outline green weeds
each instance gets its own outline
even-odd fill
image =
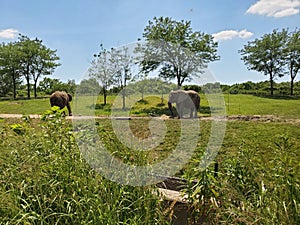
[[[77,147],[70,123],[64,119],[60,111],[55,110],[51,113],[47,112],[44,116],[42,121],[32,121],[26,122],[9,120],[0,124],[0,133],[2,142],[0,144],[0,224],[165,224],[164,219],[160,211],[160,203],[156,196],[152,194],[152,187],[135,187],[119,185],[104,178],[97,173],[86,163]]]
[[[136,187],[117,184],[103,177],[88,164],[78,148],[71,123],[65,119],[62,111],[54,108],[42,115],[42,120],[31,120],[28,116],[21,119],[0,119],[0,224],[168,224],[167,215],[163,215],[160,200],[153,193],[154,186]],[[225,138],[216,160],[218,169],[217,173],[213,164],[204,170],[198,167],[210,135],[211,121],[200,121],[201,132],[193,159],[176,174],[189,180],[186,192],[188,196],[190,219],[190,224],[300,224],[300,203],[299,124],[245,121],[228,122]],[[148,151],[134,151],[130,146],[126,146],[118,140],[109,119],[96,120],[96,129],[108,152],[125,163],[137,165],[146,165],[156,163],[169,156],[180,140],[180,120],[166,120],[166,134],[159,145]],[[138,138],[145,139],[151,135],[149,128],[150,118],[130,120],[130,131]],[[86,130],[86,138],[93,138]]]
[[[195,167],[194,172],[188,170],[185,175],[189,180],[191,185],[186,191],[191,208],[190,219],[191,224],[205,223],[214,224],[299,224],[300,220],[300,198],[299,161],[296,153],[297,149],[292,141],[285,135],[276,136],[276,140],[270,148],[270,151],[261,152],[243,145],[239,148],[238,154],[234,157],[224,157],[222,162],[220,162],[221,170],[215,179],[215,171],[210,167],[201,171]],[[191,181],[197,179],[196,183]]]

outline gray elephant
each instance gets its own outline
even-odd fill
[[[69,94],[63,91],[56,91],[51,95],[50,100],[51,107],[56,106],[60,107],[60,109],[64,109],[62,108],[67,107],[69,114],[69,116],[72,116],[72,112],[71,110],[70,103],[72,100],[72,96]]]
[[[172,103],[176,103],[176,107],[178,115],[178,118],[183,118],[183,112],[184,108],[189,109],[190,111],[190,118],[192,118],[194,112],[194,117],[197,117],[197,113],[200,107],[200,97],[198,93],[192,90],[185,91],[183,90],[177,90],[175,91],[171,91],[169,95],[168,106],[171,112],[172,117],[174,117],[174,114],[172,110]]]

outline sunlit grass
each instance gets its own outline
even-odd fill
[[[249,95],[223,95],[226,103],[227,113],[229,115],[273,115],[278,116],[284,118],[299,118],[300,106],[300,98],[280,98],[260,97]]]
[[[45,112],[46,110],[50,108],[50,103],[49,98],[44,98],[42,99],[20,100],[10,100],[0,101],[0,113],[11,114],[22,114],[26,115],[31,114],[41,114]]]
[[[162,212],[160,202],[153,193],[154,186],[134,187],[114,183],[95,171],[82,155],[75,140],[71,122],[61,118],[51,119],[45,122],[37,120],[26,120],[12,119],[0,119],[1,150],[0,155],[0,221],[7,224],[24,224],[41,223],[45,224],[66,223],[79,224],[96,223],[100,220],[102,224],[167,224],[168,220]],[[246,225],[256,220],[260,224],[294,224],[298,221],[300,176],[299,172],[300,124],[281,122],[233,121],[227,122],[225,138],[215,160],[220,165],[217,179],[211,178],[209,170],[213,170],[213,164],[205,171],[199,171],[199,163],[206,149],[210,135],[211,121],[199,120],[201,132],[192,159],[178,171],[174,171],[175,175],[199,180],[199,185],[189,190],[200,194],[207,193],[208,201],[203,201],[196,195],[190,198],[194,212],[205,215],[208,224],[236,224],[239,220]],[[116,160],[131,165],[149,165],[160,162],[169,156],[180,141],[181,133],[180,120],[158,120],[159,124],[165,123],[166,130],[162,135],[162,140],[154,147],[141,152],[142,145],[126,145],[121,142],[112,125],[112,119],[97,119],[95,125],[100,138],[106,149]],[[120,132],[130,137],[130,133],[141,141],[151,137],[151,126],[152,118],[139,118],[130,120],[121,120],[119,126]],[[141,111],[145,102],[140,102],[135,107]],[[154,99],[148,98],[152,101],[161,102],[160,98]],[[87,129],[84,133],[89,138]],[[129,122],[129,128],[124,125]]]
[[[199,116],[210,116],[213,109],[214,110],[218,110],[218,105],[221,106],[225,104],[227,115],[272,115],[280,117],[284,119],[293,118],[299,118],[300,106],[300,98],[277,98],[261,97],[249,95],[233,95],[227,94],[218,96],[218,102],[215,102],[216,106],[209,105],[208,99],[212,98],[214,94],[201,95],[201,99]],[[125,102],[125,110],[122,109],[122,102],[115,103],[116,96],[107,96],[107,105],[104,105],[103,96],[100,96],[75,96],[73,101],[71,103],[73,110],[77,115],[104,116],[110,116],[112,107],[114,112],[118,112],[122,115],[139,116],[153,116],[170,115],[167,104],[167,95],[162,96],[160,95],[145,95],[143,100],[140,95],[128,96]],[[50,109],[50,103],[48,98],[43,99],[21,100],[4,101],[0,101],[0,113],[37,114],[42,114],[45,110]]]

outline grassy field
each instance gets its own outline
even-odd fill
[[[276,97],[271,98],[269,97],[260,97],[249,95],[226,95],[221,96],[225,102],[227,115],[274,115],[286,119],[290,118],[295,119],[299,118],[300,106],[300,99],[296,97]],[[147,97],[141,100],[139,96],[128,97],[126,101],[134,100],[138,99],[140,101],[135,101],[131,104],[130,115],[135,116],[159,116],[164,114],[170,115],[167,105],[167,98],[165,95],[163,101],[161,100],[161,96],[155,96]],[[24,100],[0,101],[0,113],[18,113],[27,115],[30,114],[41,114],[50,108],[49,99],[45,98],[46,99]],[[103,106],[103,97],[89,96],[91,97],[82,97],[78,99],[75,98],[72,104],[78,113],[87,114],[102,115],[109,116],[111,113],[111,107],[114,102],[115,96],[108,96],[107,105]],[[199,114],[201,116],[210,116],[211,110],[207,100],[208,95],[201,95],[201,106]]]
[[[86,152],[80,151],[71,122],[55,114],[54,117],[48,117],[44,120],[31,120],[26,117],[22,119],[0,119],[0,190],[0,224],[170,224],[169,215],[172,211],[166,210],[158,197],[153,194],[154,186],[135,187],[119,184],[111,181],[97,172],[84,156]],[[283,118],[277,121],[243,121],[233,120],[227,122],[225,136],[218,154],[214,160],[216,164],[211,164],[205,171],[198,168],[211,134],[212,120],[194,120],[199,123],[201,132],[197,141],[192,159],[174,174],[187,179],[190,183],[186,189],[191,215],[190,225],[195,221],[202,221],[202,224],[300,224],[300,155],[299,148],[300,124],[297,116],[300,111],[298,99],[282,99],[266,98],[244,95],[225,96],[228,115],[274,115]],[[105,149],[116,159],[126,164],[141,166],[158,163],[170,156],[180,141],[181,133],[181,120],[171,119],[161,120],[165,125],[164,137],[155,147],[147,151],[135,150],[136,145],[126,145],[120,141],[110,119],[96,119],[95,128]],[[47,99],[0,102],[0,113],[14,113],[35,114],[42,113],[49,108]],[[167,110],[159,97],[151,97],[134,104],[130,111],[131,115],[139,116],[167,114]],[[151,137],[151,118],[144,118],[121,121],[120,132],[126,134],[130,130],[135,137],[142,140]],[[110,115],[109,107],[101,105],[101,98],[96,104],[96,115]],[[208,102],[202,97],[200,116],[209,116]],[[95,99],[83,99],[82,111],[93,108]],[[84,129],[84,137],[92,145],[98,145],[88,129]],[[79,102],[73,101],[74,109]],[[112,102],[113,98],[109,96],[108,103]],[[218,165],[218,173],[215,172],[215,165]],[[6,104],[11,104],[10,108],[4,108]],[[129,122],[129,128],[124,125]],[[196,184],[190,181],[198,180]]]
[[[297,97],[285,97],[287,98],[281,97],[260,97],[249,95],[223,95],[226,102],[226,107],[228,115],[273,115],[278,116],[284,118],[299,118],[300,106],[300,99]]]

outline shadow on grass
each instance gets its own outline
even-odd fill
[[[135,111],[132,113],[136,115],[141,114],[145,114],[151,116],[156,116],[167,115],[171,115],[170,111],[169,111],[168,107],[152,107],[148,108],[140,109],[139,111]]]
[[[200,107],[200,113],[203,114],[209,114],[210,116],[211,112],[211,107],[207,106],[203,107]]]
[[[140,114],[146,114],[152,116],[160,116],[164,115],[171,116],[171,113],[168,107],[161,107],[160,104],[157,104],[157,107],[153,107],[145,109],[141,109],[138,111],[133,112],[133,114],[137,115]],[[211,114],[211,110],[219,110],[216,108],[217,109],[212,109],[209,107],[201,107],[199,112],[202,114],[206,114],[210,115]],[[177,117],[178,113],[177,114],[176,106],[175,108],[173,105],[172,110],[174,114],[174,117]],[[161,106],[165,106],[165,104],[162,104],[163,105]]]
[[[142,115],[153,116],[158,117],[164,115],[171,116],[171,113],[168,107],[165,103],[159,103],[155,105],[155,107],[144,108],[134,109],[133,107],[133,110],[128,108],[122,109],[113,109],[116,111],[125,111],[132,110],[130,114],[137,115]],[[112,104],[105,104],[107,105],[101,104],[95,104],[97,105],[92,105],[88,106],[89,108],[97,110],[101,110],[104,112],[111,112],[111,110]],[[217,108],[211,109],[213,108],[205,106],[201,107],[200,108],[199,113],[204,114],[210,115],[212,111],[218,110]],[[172,106],[172,110],[174,114],[174,117],[178,116],[177,115],[177,111],[175,106]],[[138,102],[146,105],[149,103],[145,100],[141,100]]]
[[[94,108],[96,110],[102,110],[108,112],[112,111],[111,110],[112,105],[110,104],[93,104],[90,106],[88,107],[92,109]]]
[[[142,99],[138,101],[138,103],[143,104],[148,104],[150,102],[146,101],[148,100]]]
[[[262,98],[274,99],[283,100],[300,100],[300,96],[298,95],[254,95],[254,96]]]

